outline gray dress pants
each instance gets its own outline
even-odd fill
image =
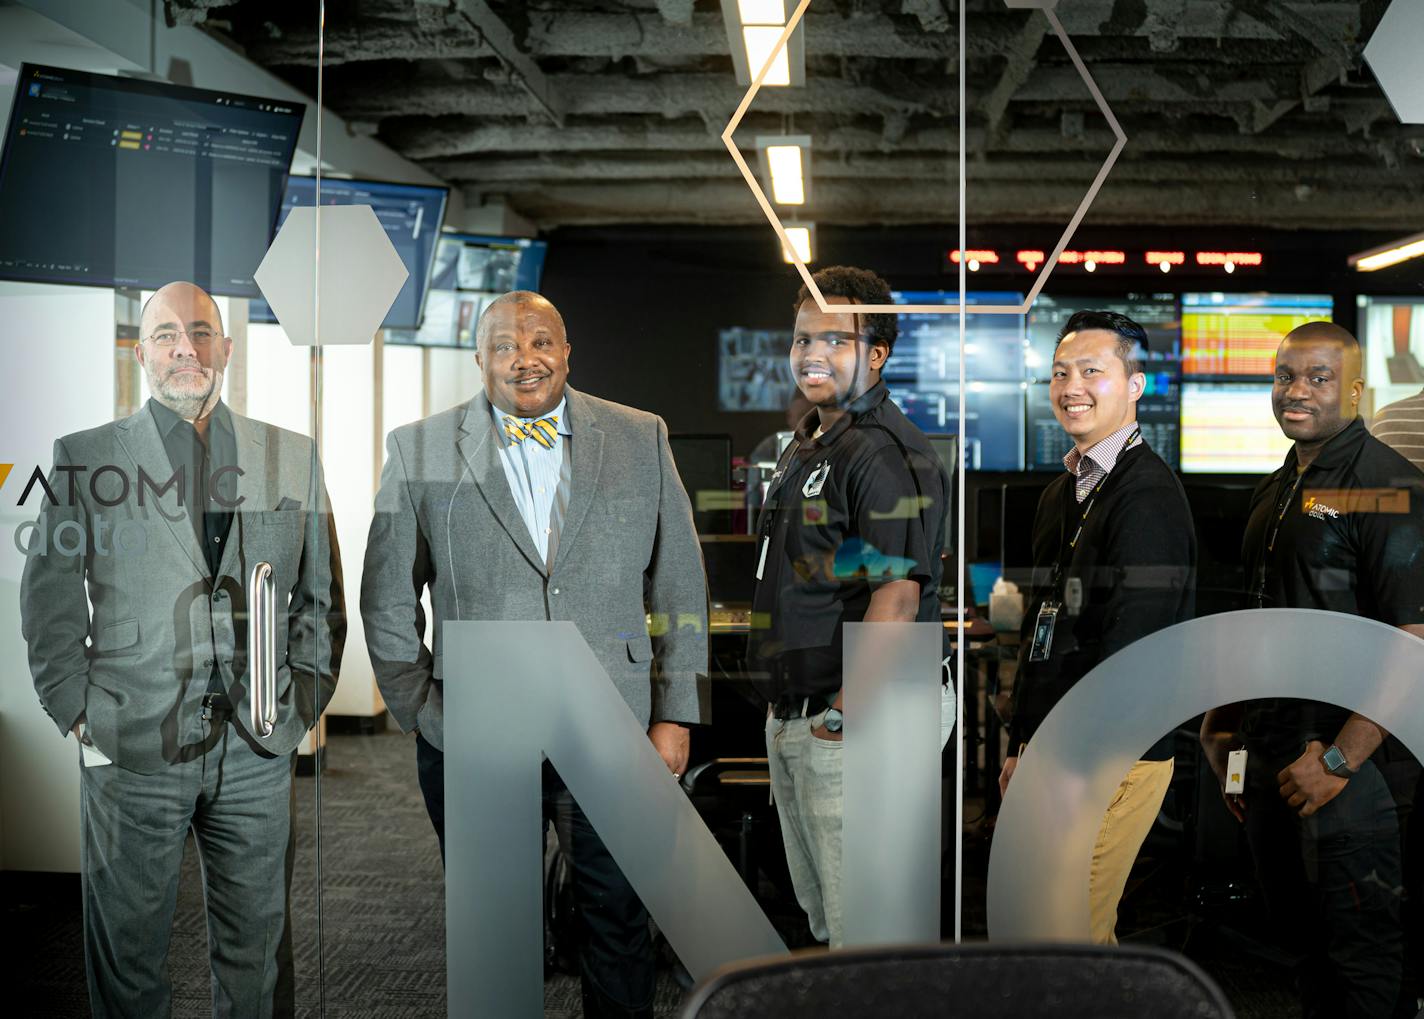
[[[139,774],[112,764],[81,767],[82,853],[86,971],[93,1016],[159,1019],[172,1013],[168,957],[186,834],[193,830],[200,860],[206,909],[214,1016],[248,1019],[292,1014],[292,953],[288,905],[293,844],[293,753],[273,758],[252,749],[225,720],[207,752],[152,774]]]

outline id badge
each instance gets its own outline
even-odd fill
[[[1028,659],[1031,662],[1047,661],[1050,656],[1056,622],[1061,606],[1055,602],[1045,602],[1040,609],[1034,628]]]

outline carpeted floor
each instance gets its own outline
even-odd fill
[[[314,778],[298,778],[299,839],[294,891],[298,1015],[395,1019],[445,1016],[444,909],[439,853],[416,784],[413,749],[407,736],[332,736],[323,778],[322,929],[325,981],[319,992],[314,821]],[[89,1015],[84,977],[77,875],[0,874],[0,903],[3,907],[7,1016],[80,1017]],[[1287,974],[1205,931],[1198,918],[1184,917],[1181,879],[1168,868],[1143,865],[1123,906],[1120,929],[1125,939],[1184,949],[1222,985],[1243,1019],[1283,1019],[1297,1014]],[[210,1015],[203,909],[196,860],[189,844],[170,958],[177,1017]],[[973,832],[966,837],[965,936],[982,938],[987,839]],[[546,1015],[559,1019],[580,1016],[578,982],[573,976],[557,975],[546,984]],[[794,905],[777,898],[768,911],[790,944],[806,936]],[[674,1015],[683,993],[669,964],[659,981],[658,1017]]]

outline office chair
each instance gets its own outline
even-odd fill
[[[683,1019],[822,1019],[826,1016],[969,1017],[976,1019],[1143,1019],[1232,1019],[1234,1014],[1223,995],[1205,974],[1184,957],[1158,949],[1080,945],[979,943],[959,946],[945,944],[803,952],[736,963],[716,971],[692,992],[679,1016]]]

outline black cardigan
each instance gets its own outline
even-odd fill
[[[1193,616],[1197,549],[1192,516],[1180,481],[1158,455],[1143,443],[1123,452],[1103,485],[1065,569],[1065,578],[1080,578],[1083,595],[1078,615],[1069,615],[1066,605],[1059,613],[1049,660],[1029,663],[1028,653],[1039,610],[1045,600],[1065,601],[1063,590],[1049,590],[1055,563],[1076,530],[1083,509],[1074,497],[1075,478],[1066,471],[1047,486],[1039,502],[1033,530],[1033,582],[1026,604],[1010,734],[1010,753],[1015,755],[1065,693],[1096,665],[1137,639]],[[1170,740],[1164,737],[1142,758],[1161,761],[1171,756]],[[1150,695],[1151,676],[1142,676],[1144,695]]]

